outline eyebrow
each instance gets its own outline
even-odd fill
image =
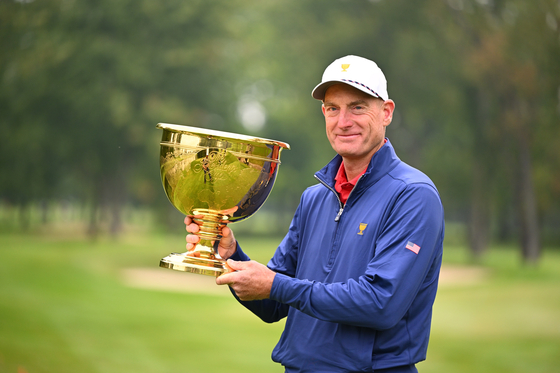
[[[360,99],[351,102],[346,106],[350,106],[363,105],[368,106],[368,102],[365,100]],[[324,105],[327,106],[339,106],[333,103],[327,102],[325,100]]]
[[[363,105],[368,106],[369,106],[368,102],[365,100],[359,99],[361,100],[357,100],[350,103],[349,106]]]

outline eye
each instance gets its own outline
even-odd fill
[[[358,114],[365,112],[367,110],[367,106],[365,105],[355,105],[351,108],[353,113]]]
[[[329,106],[325,108],[326,113],[330,115],[335,115],[338,110],[339,109],[333,106]]]

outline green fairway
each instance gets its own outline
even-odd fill
[[[2,235],[0,241],[0,372],[17,372],[21,369],[29,373],[75,372],[215,372],[226,369],[230,372],[244,372],[283,371],[270,360],[270,353],[282,330],[282,324],[269,325],[262,322],[244,309],[231,297],[147,290],[126,287],[121,280],[121,270],[128,267],[151,267],[155,270],[168,271],[157,267],[161,257],[184,246],[183,238],[142,237],[92,243],[86,241]]]
[[[227,294],[181,292],[128,286],[123,280],[123,270],[129,268],[149,268],[155,271],[170,271],[157,268],[160,258],[173,251],[182,251],[185,237],[148,234],[128,234],[117,240],[101,239],[96,242],[50,234],[2,234],[0,238],[0,372],[52,373],[171,372],[282,372],[282,368],[271,361],[270,354],[283,329],[283,323],[265,324],[247,311]],[[418,365],[421,373],[502,372],[557,372],[560,365],[560,257],[558,252],[546,252],[539,268],[524,268],[517,262],[517,253],[507,249],[493,249],[483,262],[485,276],[477,278],[460,278],[446,283],[443,279],[435,307],[431,341],[427,361]],[[245,239],[243,248],[256,259],[265,263],[279,240]],[[464,249],[447,248],[446,265],[464,265]]]
[[[485,256],[483,263],[488,276],[470,285],[458,284],[454,286],[442,283],[436,301],[432,329],[432,335],[427,361],[419,365],[422,372],[486,373],[507,372],[545,372],[550,373],[557,372],[560,365],[560,256],[558,251],[546,252],[538,268],[525,267],[520,264],[520,254],[510,248],[495,248]],[[450,260],[456,263],[458,259],[452,249],[448,248]]]

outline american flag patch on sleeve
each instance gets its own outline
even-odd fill
[[[409,240],[406,246],[406,250],[407,249],[415,253],[416,254],[418,254],[420,250],[420,246],[417,245],[410,241]]]

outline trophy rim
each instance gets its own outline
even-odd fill
[[[222,131],[176,124],[164,123],[158,123],[156,127],[160,129],[191,135],[203,135],[217,138],[238,140],[239,141],[254,142],[266,144],[272,144],[283,148],[290,149],[290,145],[287,143],[275,140],[264,138]]]

